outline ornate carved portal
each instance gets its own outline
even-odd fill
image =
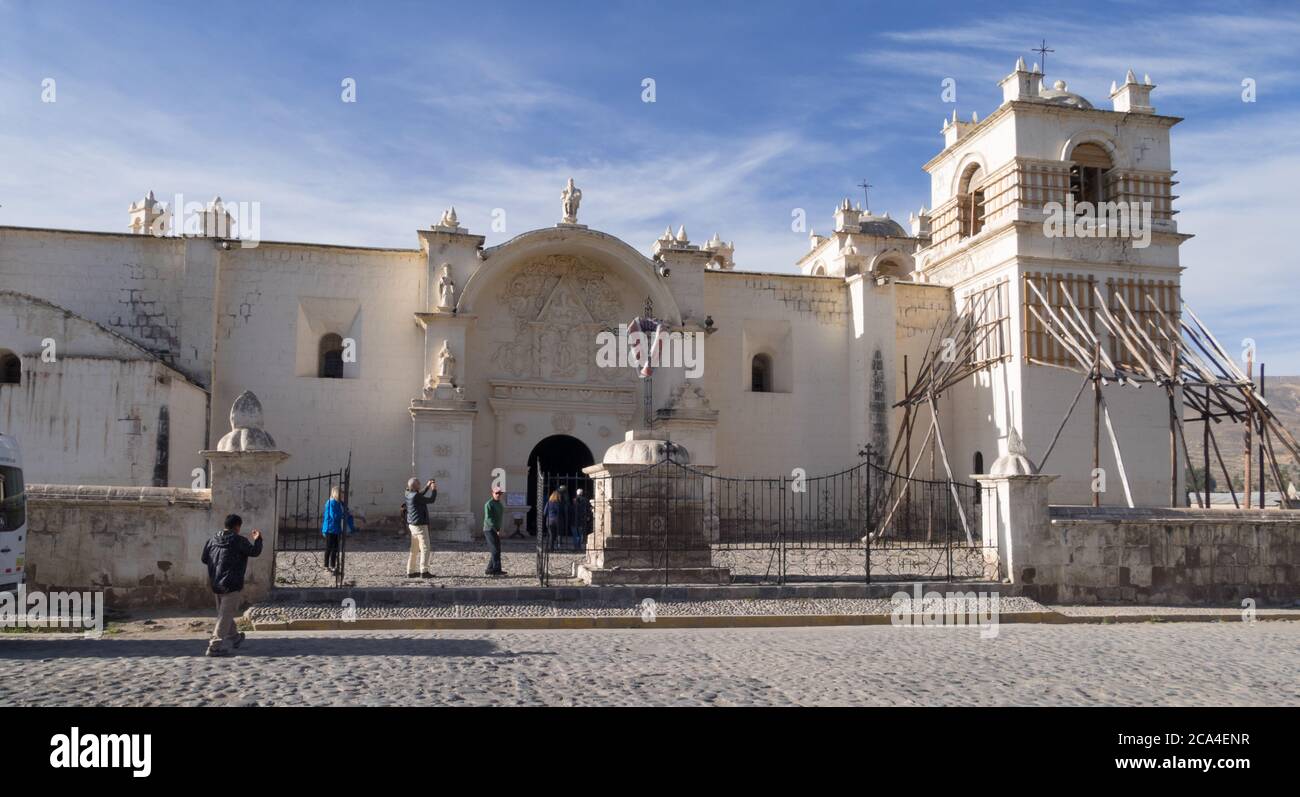
[[[622,282],[607,269],[577,256],[556,254],[516,268],[497,297],[509,320],[508,328],[494,330],[491,363],[496,376],[513,379],[571,384],[630,385],[636,381],[631,369],[596,367],[597,335],[604,330],[614,331],[629,318]]]
[[[597,428],[616,429],[619,436],[630,426],[636,411],[637,379],[632,368],[604,368],[596,365],[601,331],[615,331],[633,317],[644,299],[611,266],[574,255],[550,254],[512,267],[495,290],[495,312],[481,315],[475,334],[482,335],[482,349],[486,354],[489,403],[497,420],[497,460],[516,468],[533,445],[549,434],[567,434],[585,442],[598,459],[609,443],[597,435]]]

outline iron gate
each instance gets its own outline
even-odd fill
[[[350,494],[350,455],[347,464],[341,471],[294,478],[276,478],[276,505],[278,521],[275,549],[277,555],[282,552],[292,552],[316,558],[320,566],[324,569],[328,542],[322,531],[324,509],[334,487],[340,487],[340,499],[347,508]],[[343,587],[346,568],[347,531],[346,522],[337,537],[337,565],[330,574],[334,587]],[[296,575],[302,572],[299,567],[288,568]]]
[[[579,518],[577,495],[580,490],[589,501],[594,497],[596,480],[584,475],[568,473],[562,474],[547,473],[540,458],[536,464],[535,496],[536,570],[541,585],[547,585],[552,569],[563,571],[562,579],[570,577],[573,566],[586,546],[587,538],[584,518]],[[563,499],[567,512],[568,528],[557,533],[545,520],[546,506],[552,494]],[[574,525],[578,526],[578,534],[574,533]]]
[[[547,496],[563,484],[571,502],[579,478],[592,500],[591,532],[579,545],[539,528],[537,570],[540,584],[573,577],[580,562],[595,566],[663,569],[665,583],[673,569],[686,578],[696,571],[708,582],[719,567],[727,570],[732,583],[781,583],[837,581],[984,580],[996,558],[995,543],[980,540],[981,489],[974,484],[908,479],[869,461],[830,475],[734,479],[667,458],[631,472],[597,478],[547,475],[538,464],[538,495]]]

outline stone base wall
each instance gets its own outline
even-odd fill
[[[474,542],[481,539],[481,519],[476,523],[475,517],[471,513],[437,512],[431,509],[429,515],[429,527],[431,540],[435,541],[458,542]],[[408,529],[406,525],[402,523],[401,529]]]
[[[28,485],[27,585],[29,589],[56,590],[104,590],[106,605],[113,607],[150,606],[180,606],[209,607],[212,601],[205,567],[200,561],[203,545],[221,525],[221,518],[213,517],[210,491],[172,488],[56,485]]]
[[[1260,605],[1290,603],[1300,596],[1300,511],[1243,511],[1175,508],[1136,509],[1053,506],[1044,539],[1037,540],[1030,560],[1018,562],[1010,578],[1022,586],[1025,594],[1040,600],[1077,603],[1113,601],[1131,603],[1220,603],[1252,598]]]

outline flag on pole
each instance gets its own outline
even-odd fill
[[[647,317],[637,317],[627,324],[627,332],[630,343],[630,364],[639,368],[638,373],[641,378],[649,377],[653,372],[653,363],[657,360],[662,344],[662,336],[667,330],[666,325],[658,319]]]

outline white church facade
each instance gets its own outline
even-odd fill
[[[1009,432],[1017,429],[1035,459],[1054,436],[1079,379],[1061,368],[1063,354],[1028,310],[1041,300],[1026,290],[1026,277],[1049,275],[1088,310],[1096,291],[1152,290],[1177,313],[1181,234],[1173,218],[1170,129],[1179,119],[1155,113],[1150,83],[1130,73],[1104,110],[1019,63],[1002,83],[1004,102],[984,119],[944,120],[942,149],[928,164],[932,201],[904,225],[842,201],[827,235],[813,235],[795,274],[745,271],[719,236],[698,244],[681,227],[644,248],[580,224],[580,194],[572,183],[564,190],[558,223],[491,246],[448,211],[410,250],[269,242],[246,248],[219,235],[159,235],[161,207],[151,197],[131,207],[129,233],[0,227],[0,429],[23,444],[29,483],[189,486],[206,450],[226,431],[224,412],[245,389],[259,397],[279,448],[292,456],[281,471],[306,476],[352,463],[352,507],[366,522],[396,517],[406,478],[438,479],[436,530],[443,537],[469,539],[495,473],[504,472],[508,491],[524,493],[537,462],[569,471],[595,462],[630,430],[649,428],[684,445],[692,460],[725,475],[765,477],[828,473],[858,462],[868,450],[887,458],[904,417],[896,407],[939,326],[953,313],[979,302],[978,322],[994,326],[980,351],[988,366],[938,395],[943,436],[956,479],[966,481],[1006,451]],[[1182,470],[1170,471],[1166,395],[1150,389],[1115,396],[1110,407],[1138,505],[1166,505]],[[668,363],[643,380],[631,367],[604,367],[600,342],[643,315],[701,343],[698,372]],[[1044,232],[1049,202],[1132,201],[1150,209],[1149,237],[1060,237]],[[1053,503],[1090,503],[1093,425],[1080,414],[1066,423],[1052,457]],[[1125,501],[1113,488],[1101,503]],[[226,212],[215,203],[208,221]]]

